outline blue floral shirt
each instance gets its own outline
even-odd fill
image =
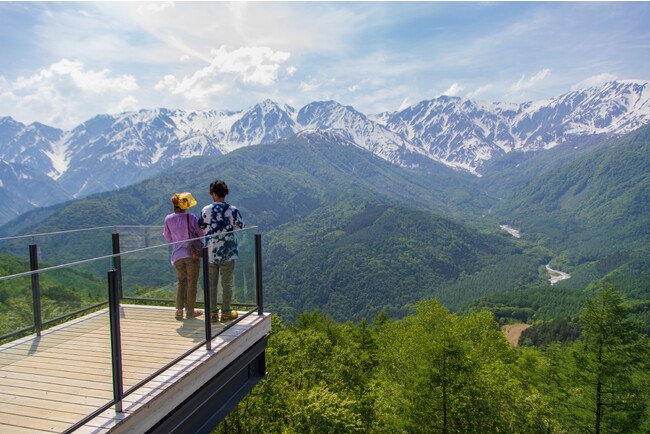
[[[237,244],[237,239],[234,230],[243,228],[244,224],[241,214],[237,208],[224,202],[215,202],[204,207],[201,212],[198,223],[205,233],[207,246],[210,253],[210,262],[216,264],[232,260],[237,259],[238,255]]]

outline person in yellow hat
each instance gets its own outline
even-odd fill
[[[174,208],[174,213],[167,215],[165,219],[163,235],[168,242],[174,243],[171,255],[171,262],[176,270],[178,282],[176,297],[176,319],[183,319],[183,309],[185,309],[185,318],[191,318],[201,315],[203,311],[195,308],[198,281],[201,259],[194,257],[190,243],[182,243],[181,241],[199,238],[203,237],[203,232],[198,225],[198,220],[196,216],[186,211],[197,203],[189,191],[175,194],[170,198]]]

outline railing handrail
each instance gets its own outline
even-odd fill
[[[213,235],[206,235],[190,239],[167,243],[158,244],[141,248],[124,251],[116,254],[112,254],[96,257],[81,260],[63,264],[60,264],[44,268],[4,276],[0,276],[0,281],[9,280],[14,278],[30,276],[52,270],[60,269],[102,260],[110,259],[127,254],[140,252],[157,248],[167,245],[171,246],[176,244],[187,243],[188,241],[201,240],[229,234],[235,234],[242,231],[249,231],[258,229],[258,226],[249,226],[244,228]],[[134,226],[138,228],[143,226]]]
[[[32,234],[28,234],[6,237],[0,237],[0,241],[19,239],[26,238],[43,237],[41,236],[57,235],[69,233],[88,231],[101,229],[116,228],[161,228],[165,226],[161,225],[107,225],[109,226],[104,226],[85,228],[66,230]]]

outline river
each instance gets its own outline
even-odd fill
[[[558,282],[563,280],[570,279],[571,277],[572,276],[568,273],[563,272],[558,270],[551,269],[548,263],[546,266],[545,266],[550,276],[549,280],[551,285],[553,285]]]
[[[549,280],[551,285],[553,285],[558,282],[564,280],[571,279],[571,274],[567,273],[557,270],[551,269],[548,263],[545,267],[550,276]],[[508,225],[500,225],[500,228],[513,236],[517,238],[521,237],[520,231],[511,227]]]

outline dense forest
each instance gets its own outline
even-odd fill
[[[297,432],[304,433],[396,432],[423,433],[517,432],[524,433],[644,433],[650,430],[650,342],[647,335],[639,334],[629,316],[629,305],[611,286],[592,290],[577,322],[581,331],[578,337],[565,344],[554,342],[535,347],[514,347],[507,343],[493,315],[486,310],[460,315],[452,313],[436,300],[423,300],[416,305],[416,313],[395,322],[382,312],[369,323],[364,319],[356,323],[337,323],[329,316],[317,311],[299,314],[294,325],[286,325],[279,316],[275,316],[267,356],[268,375],[216,429],[215,433]]]

